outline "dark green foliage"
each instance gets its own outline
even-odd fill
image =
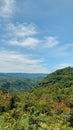
[[[15,106],[15,100],[16,102],[15,97],[16,96],[12,96],[12,97],[10,101],[10,109],[13,109]]]
[[[5,111],[5,107],[0,105],[0,113],[4,112]]]

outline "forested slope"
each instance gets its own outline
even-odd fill
[[[46,77],[44,78],[42,82],[39,83],[39,87],[41,87],[42,85],[42,87],[54,85],[54,86],[63,87],[68,87],[73,86],[73,68],[72,67],[68,67],[63,69],[57,70],[54,72],[50,74]]]

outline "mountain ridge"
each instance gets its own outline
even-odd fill
[[[58,84],[61,88],[61,86],[70,87],[72,84],[73,86],[73,67],[67,67],[65,68],[56,70],[56,71],[52,73],[47,75],[42,81],[43,82],[40,82],[38,86],[42,86],[45,87],[43,86],[57,85],[58,87]]]
[[[1,73],[0,71],[0,78],[38,78],[47,76],[49,74],[43,73]]]

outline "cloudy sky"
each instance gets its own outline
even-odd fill
[[[21,72],[32,73],[49,73],[57,69],[69,66],[73,66],[73,0],[0,0],[0,72]]]

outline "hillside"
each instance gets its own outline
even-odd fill
[[[0,92],[0,129],[3,130],[73,130],[73,87],[72,83],[73,79],[73,68],[69,67],[67,67],[67,68],[55,71],[55,72],[50,74],[41,81],[37,87],[35,87],[27,91],[18,93],[10,93],[2,89]],[[72,84],[71,85],[67,84],[68,82]]]
[[[46,77],[44,78],[42,82],[39,83],[39,87],[43,86],[42,87],[48,86],[52,86],[52,85],[60,87],[69,87],[73,86],[73,68],[72,67],[68,67],[66,68],[57,70],[54,72],[50,74]]]

